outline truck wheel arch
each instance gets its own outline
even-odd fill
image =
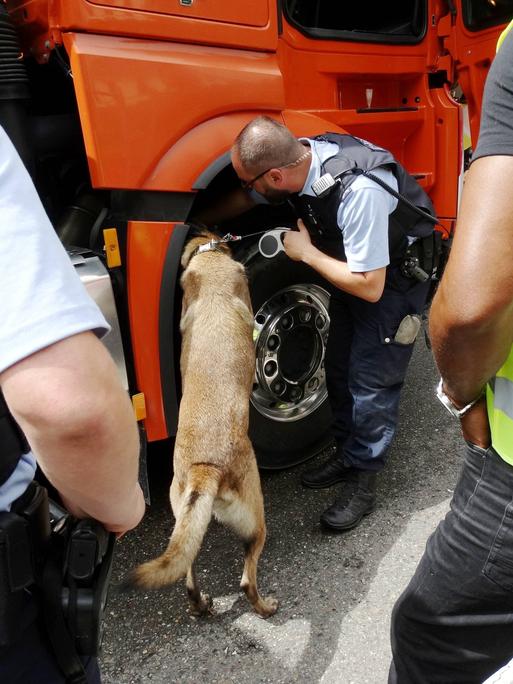
[[[238,134],[246,124],[258,115],[268,115],[287,125],[296,136],[314,135],[324,132],[342,130],[332,122],[311,114],[286,110],[279,112],[262,110],[231,113],[212,118],[199,124],[185,133],[165,152],[142,182],[142,190],[160,190],[188,192],[206,189],[218,174],[230,164],[230,149]]]

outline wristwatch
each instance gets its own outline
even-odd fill
[[[437,397],[447,410],[453,417],[460,418],[464,416],[481,398],[483,395],[483,391],[473,400],[469,403],[461,408],[458,408],[444,391],[443,386],[443,379],[441,378],[438,384],[436,392]]]

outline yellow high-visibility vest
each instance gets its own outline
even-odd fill
[[[491,432],[492,445],[496,452],[509,464],[513,465],[513,345],[507,359],[496,375],[488,384],[486,389],[487,409]],[[499,50],[506,36],[513,26],[513,20],[501,34],[497,43],[497,51]]]
[[[513,25],[513,20],[512,20],[499,36],[499,38],[497,42],[496,50],[497,52],[500,48],[506,36],[509,32],[511,29]]]
[[[492,445],[496,452],[509,464],[513,465],[513,346],[506,361],[494,378],[491,379],[486,388],[487,409],[491,432]]]

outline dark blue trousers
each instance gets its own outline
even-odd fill
[[[485,450],[468,444],[464,465],[451,502],[451,509],[428,541],[425,552],[412,579],[394,607],[391,633],[393,658],[388,684],[479,684],[511,659],[513,652],[513,468],[500,458],[492,448]]]
[[[373,304],[338,290],[331,291],[330,310],[330,329],[325,361],[328,394],[333,416],[333,434],[346,462],[358,468],[377,471],[384,467],[386,454],[396,432],[400,394],[414,345],[394,343],[394,337],[401,321],[407,314],[422,314],[430,284],[403,277],[396,268],[387,274],[387,283],[381,299]]]
[[[36,612],[32,598],[27,598],[26,614],[19,616],[21,621],[27,624],[22,631],[19,639],[12,645],[0,650],[0,683],[5,684],[65,684],[65,680],[57,665],[46,636],[39,624],[38,618],[34,619]],[[100,674],[97,659],[84,656],[83,661],[88,684],[101,684]]]

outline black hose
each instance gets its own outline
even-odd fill
[[[27,121],[26,102],[30,99],[29,81],[19,44],[17,33],[10,16],[4,4],[0,2],[0,124],[8,135],[23,161],[29,173],[34,174],[34,164],[33,153]]]
[[[23,100],[29,98],[28,78],[25,66],[22,57],[17,34],[5,5],[0,4],[0,100]]]

